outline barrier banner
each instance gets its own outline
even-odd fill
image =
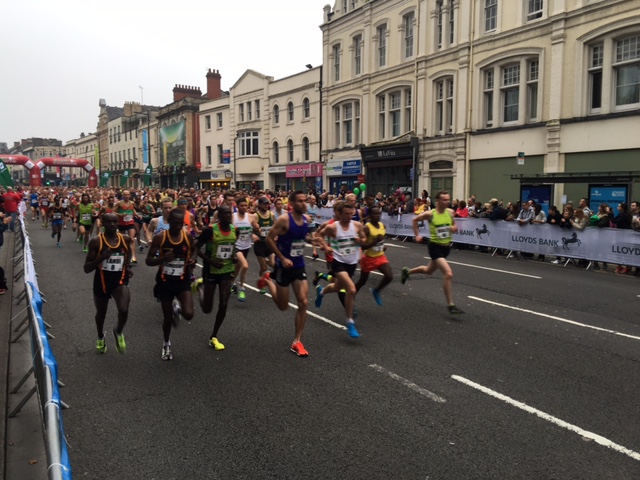
[[[455,222],[459,231],[453,235],[453,242],[545,255],[575,258],[631,266],[640,266],[640,233],[633,230],[589,227],[582,231],[561,228],[550,224],[530,224],[520,225],[515,222],[495,221],[479,218],[456,218]],[[413,237],[413,214],[395,215],[391,216],[383,212],[381,219],[389,236],[398,236]],[[317,221],[321,223],[333,217],[332,209],[320,208]],[[428,224],[424,222],[418,227],[421,235],[428,237],[429,233]]]

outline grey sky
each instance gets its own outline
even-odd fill
[[[108,105],[121,106],[126,101],[140,101],[142,92],[145,104],[161,106],[172,102],[172,90],[175,84],[194,86],[206,91],[206,72],[208,68],[219,70],[222,77],[222,88],[227,91],[247,68],[278,79],[304,70],[306,64],[319,65],[322,61],[322,36],[319,27],[323,19],[323,7],[328,0],[250,0],[223,2],[205,2],[193,0],[112,0],[106,3],[75,0],[24,0],[1,2],[0,55],[2,70],[0,77],[0,141],[9,143],[31,137],[58,138],[64,142],[96,130],[99,98],[104,98]]]

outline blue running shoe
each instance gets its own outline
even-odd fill
[[[316,293],[317,295],[315,300],[315,304],[316,308],[320,308],[322,306],[323,298],[324,296],[322,292],[323,288],[320,284],[316,288]]]
[[[350,337],[353,338],[358,338],[361,336],[356,328],[355,323],[348,322],[346,326],[347,326],[347,330]]]
[[[382,306],[382,299],[379,291],[374,288],[371,288],[371,292],[377,305]]]

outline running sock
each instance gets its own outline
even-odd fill
[[[163,347],[165,346],[169,346],[171,345],[171,341],[170,340],[168,341],[163,341]]]
[[[352,324],[354,324],[354,322],[355,324],[354,319],[350,318],[348,320],[347,318],[347,323]]]

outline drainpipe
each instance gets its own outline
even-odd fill
[[[465,129],[465,179],[464,194],[462,198],[468,198],[471,193],[470,190],[470,146],[471,130],[472,114],[473,110],[472,105],[473,96],[474,60],[474,45],[476,25],[476,6],[475,3],[472,7],[471,23],[472,23],[469,52],[469,76],[467,84],[467,109]]]

